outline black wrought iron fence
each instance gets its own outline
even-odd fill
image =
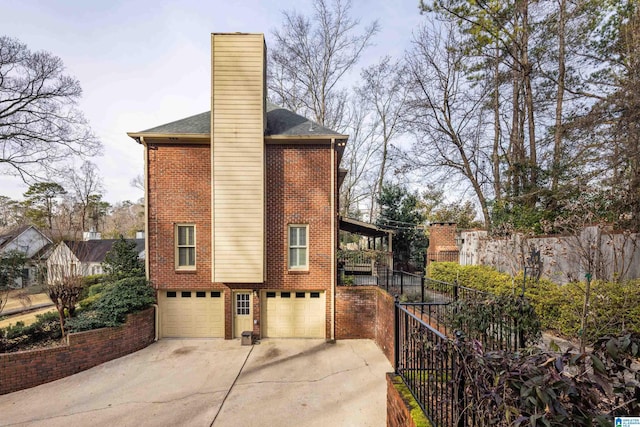
[[[493,295],[492,294],[474,289],[458,285],[456,282],[452,283],[440,281],[428,278],[425,278],[425,289],[431,292],[437,293],[442,299],[450,301],[456,301],[460,299],[471,300],[481,300]]]
[[[465,387],[464,378],[461,368],[462,360],[457,342],[423,320],[424,313],[416,312],[418,305],[395,303],[395,372],[400,375],[431,423],[439,427],[455,426],[460,427],[474,425],[466,404],[464,391]]]
[[[506,301],[493,294],[462,286],[455,283],[451,283],[425,278],[425,295],[430,296],[432,301],[442,301],[453,305],[447,312],[449,316],[448,320],[450,329],[461,330],[468,339],[476,340],[482,344],[485,350],[516,350],[526,346],[526,340],[522,330],[519,313],[513,310],[513,303],[507,307],[502,304]],[[512,300],[519,297],[508,297]]]

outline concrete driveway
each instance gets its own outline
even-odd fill
[[[0,426],[204,426],[227,427],[262,426],[386,426],[386,390],[385,373],[393,369],[374,342],[367,340],[350,340],[329,344],[321,340],[265,340],[253,346],[241,346],[239,340],[171,340],[165,339],[131,355],[109,362],[73,376],[26,390],[0,396]]]

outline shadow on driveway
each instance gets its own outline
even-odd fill
[[[229,427],[250,426],[384,426],[386,422],[386,386],[385,373],[392,370],[389,362],[373,342],[368,340],[351,340],[328,344],[320,340],[265,340],[253,346],[241,346],[239,340],[165,339],[135,353],[63,379],[26,390],[0,396],[0,426],[87,426],[91,425],[156,426],[176,425]]]

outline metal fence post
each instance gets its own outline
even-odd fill
[[[425,302],[425,279],[424,275],[421,275],[420,281],[421,285],[421,302]]]
[[[400,344],[399,345],[400,337],[400,316],[399,303],[398,296],[395,296],[394,301],[394,371],[396,374],[398,373]]]
[[[466,401],[464,392],[465,388],[464,363],[464,334],[458,330],[455,334],[456,336],[453,346],[455,353],[453,357],[454,366],[453,367],[452,377],[456,379],[456,386],[455,397],[457,405],[456,411],[451,414],[457,413],[459,417],[457,424],[457,427],[467,427]]]
[[[400,271],[400,295],[403,295],[404,293],[403,289],[404,279],[404,275],[402,271]]]

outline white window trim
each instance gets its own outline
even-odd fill
[[[174,258],[175,270],[184,271],[195,271],[197,266],[197,236],[196,225],[192,223],[176,223],[174,227]],[[178,231],[179,227],[193,227],[193,238],[194,242],[193,246],[194,250],[194,263],[192,266],[190,265],[183,266],[179,265],[179,254],[178,235]],[[181,247],[192,247],[189,245],[185,245]]]
[[[289,271],[309,271],[309,228],[308,224],[289,224],[287,228],[287,265]],[[306,246],[296,246],[296,248],[306,248],[305,255],[305,261],[304,266],[291,266],[290,252],[292,248],[291,241],[290,242],[291,230],[293,228],[304,228],[306,236]]]

